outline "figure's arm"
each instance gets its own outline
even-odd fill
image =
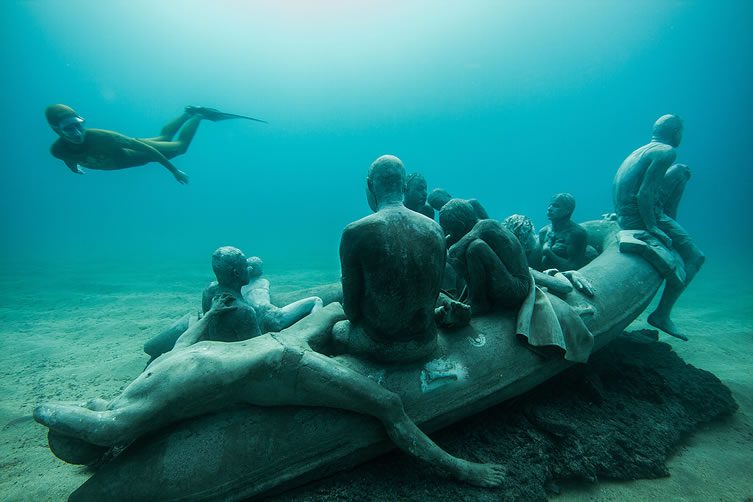
[[[559,256],[555,253],[552,247],[546,245],[543,251],[547,259],[547,265],[558,270],[573,270],[579,268],[582,264],[584,260],[587,242],[587,237],[585,232],[578,228],[576,228],[563,235],[566,247],[565,257]]]
[[[359,257],[356,252],[356,242],[357,236],[354,235],[353,229],[349,226],[344,231],[341,239],[340,248],[341,269],[342,271],[343,309],[348,319],[352,322],[357,321],[360,317],[360,305],[364,287],[363,280],[363,271],[361,266]]]
[[[206,337],[209,325],[209,324],[216,315],[213,310],[209,310],[202,318],[188,328],[177,340],[173,348],[175,350],[192,345],[202,340]]]
[[[158,162],[170,171],[179,183],[184,184],[188,184],[188,176],[184,173],[176,168],[163,154],[153,147],[135,138],[128,138],[127,148],[147,154],[151,161]]]
[[[568,279],[556,269],[549,269],[545,272],[541,272],[534,269],[530,269],[532,275],[534,279],[535,284],[540,287],[546,287],[549,292],[562,296],[566,295],[572,291],[573,287]]]
[[[637,201],[639,213],[647,231],[655,236],[667,246],[671,246],[671,240],[663,231],[658,228],[655,213],[655,207],[657,202],[658,192],[660,188],[667,169],[672,163],[676,156],[673,150],[666,150],[662,151],[653,152],[650,163],[645,173],[639,189],[637,193]]]
[[[220,314],[237,308],[236,300],[231,294],[223,293],[214,298],[211,303],[211,307],[202,318],[192,325],[179,337],[174,346],[174,350],[192,345],[202,340],[206,337],[210,323]]]
[[[449,263],[459,276],[467,280],[467,275],[466,252],[471,242],[478,238],[478,234],[472,230],[464,236],[450,247],[448,251],[447,263]]]

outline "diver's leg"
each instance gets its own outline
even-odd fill
[[[143,142],[153,147],[169,159],[173,158],[186,152],[195,135],[201,121],[200,117],[191,117],[185,123],[176,141],[162,140],[157,138],[139,139]]]
[[[295,403],[283,403],[298,405],[337,408],[375,417],[383,424],[388,435],[398,447],[414,456],[439,468],[444,474],[478,486],[495,486],[501,484],[504,478],[504,470],[500,465],[475,463],[454,457],[442,449],[417,427],[405,412],[400,397],[368,378],[321,354],[307,350],[300,355],[294,393]]]
[[[152,141],[163,142],[171,142],[174,137],[187,121],[193,117],[193,115],[185,112],[183,114],[172,120],[163,127],[158,136],[149,138],[145,138]]]

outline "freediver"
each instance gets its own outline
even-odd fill
[[[84,127],[85,119],[69,106],[62,104],[55,104],[47,107],[45,114],[49,125],[60,137],[51,145],[51,154],[64,162],[73,173],[84,174],[79,166],[97,170],[117,170],[140,166],[153,162],[158,162],[171,172],[178,182],[182,184],[188,183],[188,176],[173,165],[169,160],[186,152],[197,130],[201,120],[218,121],[232,119],[244,119],[267,123],[262,120],[250,117],[220,112],[216,109],[196,106],[187,106],[183,114],[165,125],[158,136],[149,138],[132,138],[114,131],[98,129],[88,129]]]

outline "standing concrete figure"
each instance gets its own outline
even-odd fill
[[[359,353],[371,358],[388,361],[418,359],[433,353],[436,348],[437,338],[434,313],[446,260],[446,250],[443,234],[437,223],[407,208],[403,205],[406,174],[402,162],[397,157],[386,155],[375,160],[369,169],[367,183],[370,198],[376,206],[377,212],[348,225],[343,232],[340,245],[340,254],[342,273],[343,307],[348,319],[335,327],[335,337],[348,347],[346,351]]]
[[[672,114],[662,116],[654,123],[652,141],[633,152],[625,159],[615,175],[613,189],[615,209],[618,223],[625,230],[645,230],[665,245],[673,247],[684,260],[686,276],[684,284],[667,282],[658,306],[647,318],[650,324],[675,337],[687,339],[672,321],[670,317],[672,309],[681,294],[694,277],[704,262],[705,256],[693,242],[687,232],[662,208],[662,192],[665,176],[676,157],[675,148],[681,143],[683,126],[680,118]],[[682,190],[678,190],[666,206],[675,214]]]
[[[542,269],[556,268],[560,270],[576,270],[582,267],[586,262],[587,235],[585,230],[571,219],[575,206],[575,199],[570,193],[560,193],[553,196],[547,210],[547,216],[552,223],[540,229],[539,238],[542,248]]]

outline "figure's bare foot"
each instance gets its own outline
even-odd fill
[[[675,324],[667,317],[656,313],[658,312],[654,312],[648,316],[648,323],[653,326],[670,335],[688,342],[688,338],[682,334]]]
[[[505,479],[505,468],[501,465],[489,463],[475,463],[458,459],[461,464],[457,478],[465,482],[476,486],[487,487],[492,487],[501,485]]]

